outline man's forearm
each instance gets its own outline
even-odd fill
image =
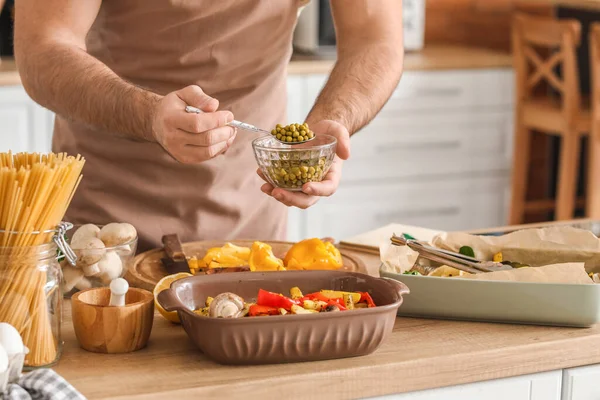
[[[319,96],[307,119],[309,124],[327,119],[339,122],[345,126],[352,135],[371,121],[387,101],[398,83],[402,72],[403,51],[401,46],[395,46],[382,43],[365,46],[360,51],[352,51],[340,52],[335,66],[331,73],[328,81]]]
[[[17,62],[24,87],[32,99],[47,108],[68,119],[75,120],[99,129],[137,139],[152,140],[152,113],[161,96],[137,87],[125,81],[119,77],[105,65],[78,47],[60,43],[36,46],[35,51],[24,51],[17,55]]]

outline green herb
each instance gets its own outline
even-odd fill
[[[467,246],[463,246],[459,249],[459,253],[466,256],[470,257],[475,258],[475,254],[473,249],[471,247]]]
[[[416,240],[416,238],[408,234],[404,233],[402,233],[403,238],[407,240]]]
[[[417,275],[421,276],[422,274],[417,271],[406,271],[402,274],[409,275]]]

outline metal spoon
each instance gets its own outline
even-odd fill
[[[270,133],[272,132],[257,127],[253,125],[246,123],[234,120],[228,124],[228,125],[247,130],[255,132],[267,134],[274,137],[272,138],[282,143],[288,145],[295,145],[305,143],[312,140],[317,136],[313,136],[313,137],[306,140],[295,142],[289,142],[278,139]],[[185,111],[189,113],[194,113],[199,114],[203,113],[203,111],[195,107],[190,106],[186,106]]]

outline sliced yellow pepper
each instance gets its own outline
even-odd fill
[[[250,249],[233,245],[234,244],[228,243],[221,247],[210,248],[207,252],[202,260],[203,263],[211,268],[239,267],[247,265],[250,253]]]
[[[298,287],[294,287],[290,289],[290,295],[292,299],[299,299],[303,297],[303,293],[301,291]]]
[[[326,290],[321,290],[321,293],[328,298],[333,298],[331,299],[340,298],[344,298],[345,295],[350,296],[351,296],[353,303],[359,303],[361,298],[361,294],[356,292],[346,292],[342,291]]]
[[[285,269],[283,261],[275,256],[272,251],[272,247],[266,243],[258,242],[254,242],[251,251],[248,263],[251,271],[280,271]]]
[[[318,238],[314,238],[301,241],[293,245],[287,253],[284,259],[285,268],[296,270],[331,270],[341,268],[343,264],[341,254],[337,248],[330,242],[324,242]]]

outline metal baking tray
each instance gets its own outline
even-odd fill
[[[454,278],[406,275],[388,272],[381,269],[381,276],[401,281],[409,287],[411,294],[405,298],[404,303],[398,312],[398,316],[425,317],[429,318],[541,325],[579,327],[589,327],[600,322],[600,284],[564,284],[470,280]]]

